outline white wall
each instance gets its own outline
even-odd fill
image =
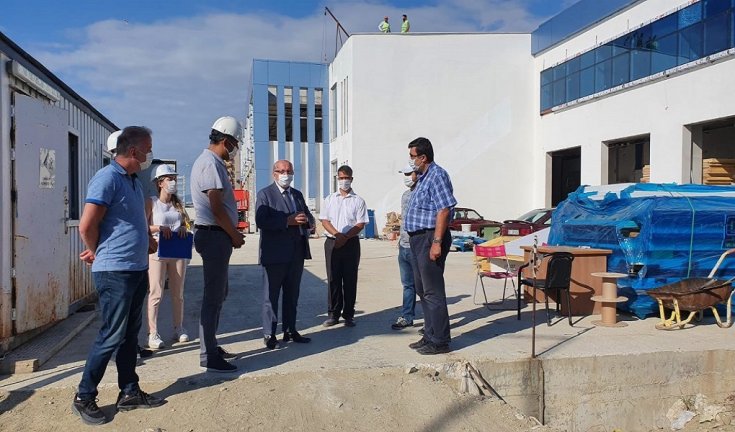
[[[375,210],[377,231],[382,232],[387,211],[400,211],[400,196],[405,189],[398,170],[408,162],[408,143],[416,137],[425,136],[433,142],[436,162],[450,172],[459,206],[473,207],[487,218],[499,220],[516,217],[532,207],[532,197],[526,193],[532,175],[526,170],[532,149],[532,125],[534,113],[533,60],[530,54],[530,34],[368,34],[351,36],[330,67],[330,86],[348,76],[350,85],[349,132],[333,141],[329,151],[340,164],[347,160],[355,172],[354,190]]]
[[[581,169],[581,184],[605,184],[603,164],[605,159],[603,142],[637,135],[650,134],[651,182],[690,182],[690,153],[691,139],[684,126],[690,124],[735,115],[735,79],[735,58],[731,56],[710,64],[701,65],[682,72],[589,101],[585,103],[539,117],[539,71],[554,65],[649,22],[654,18],[684,6],[685,1],[659,0],[648,0],[637,5],[535,58],[534,90],[535,136],[536,148],[534,162],[535,172],[544,172],[546,152],[578,146],[582,148]],[[533,192],[536,205],[542,205],[546,198],[544,194],[548,174],[534,178]]]

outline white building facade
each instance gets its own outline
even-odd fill
[[[735,158],[735,54],[735,9],[733,0],[609,0],[582,0],[540,26],[534,34],[367,34],[351,36],[329,67],[330,107],[330,159],[333,177],[338,165],[349,164],[355,171],[354,188],[375,211],[377,232],[383,228],[387,211],[400,211],[399,198],[404,189],[397,171],[407,162],[409,141],[423,135],[434,143],[436,162],[450,172],[459,206],[476,208],[487,219],[511,219],[533,208],[554,206],[582,183],[592,185],[643,181],[687,183],[703,183],[703,160],[709,158]]]
[[[387,212],[400,210],[400,196],[405,190],[402,175],[397,172],[408,163],[408,143],[421,135],[430,139],[434,147],[436,162],[450,172],[459,205],[475,208],[488,219],[500,214],[509,218],[522,213],[532,205],[531,195],[514,195],[513,190],[533,182],[523,167],[530,165],[533,140],[533,60],[530,54],[530,34],[367,34],[351,36],[330,66],[329,75],[331,120],[330,155],[332,179],[339,165],[348,164],[354,169],[353,189],[366,200],[368,207],[375,210],[377,233],[384,227]]]
[[[735,62],[733,58],[733,8],[730,0],[677,1],[673,0],[634,1],[614,14],[536,55],[534,59],[536,105],[534,118],[535,172],[544,173],[535,178],[533,190],[535,203],[555,203],[559,188],[560,168],[552,166],[557,154],[575,153],[580,157],[579,176],[581,184],[593,185],[640,181],[644,176],[652,182],[703,183],[702,160],[708,158],[735,158]]]

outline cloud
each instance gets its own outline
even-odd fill
[[[247,112],[249,75],[253,58],[305,61],[317,61],[334,56],[335,26],[331,19],[323,16],[323,9],[319,8],[301,19],[274,14],[211,13],[184,18],[164,19],[146,24],[119,20],[100,21],[80,29],[68,29],[70,40],[40,46],[35,56],[104,114],[119,126],[139,124],[151,127],[154,132],[154,152],[157,157],[178,159],[182,166],[191,163],[207,144],[208,129],[218,116],[231,115],[243,120]],[[532,31],[541,19],[528,13],[525,1],[491,0],[449,0],[440,4],[402,9],[385,4],[346,0],[331,8],[349,32],[373,32],[384,15],[391,15],[395,28],[399,27],[401,14],[408,13],[414,32],[515,31]]]

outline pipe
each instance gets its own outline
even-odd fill
[[[13,334],[12,310],[13,306],[12,301],[12,257],[13,253],[12,210],[13,206],[11,196],[12,188],[11,165],[11,144],[10,140],[11,124],[10,83],[6,68],[2,67],[0,74],[0,121],[0,353],[4,350]],[[0,53],[0,64],[5,65],[9,60],[4,54]]]

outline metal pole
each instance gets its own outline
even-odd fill
[[[537,267],[538,241],[537,237],[538,236],[534,235],[534,240],[532,252],[531,264],[533,285],[532,294],[532,358],[536,358],[535,347],[536,323],[536,297]]]

